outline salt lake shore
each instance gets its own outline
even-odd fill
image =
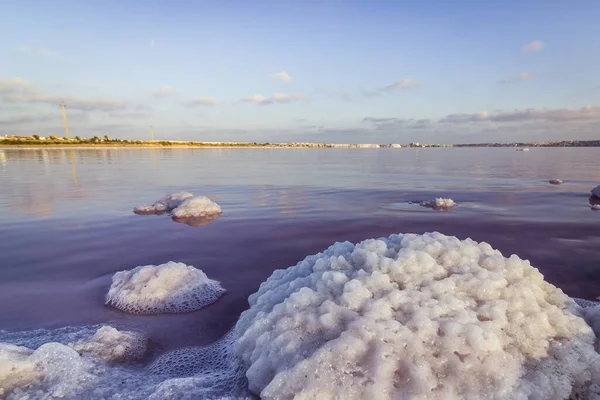
[[[460,144],[428,144],[416,142],[405,144],[391,143],[387,144],[365,143],[332,143],[298,142],[273,143],[267,142],[193,141],[171,140],[152,140],[148,141],[115,139],[106,137],[102,138],[95,137],[91,138],[61,138],[52,136],[48,137],[32,136],[8,136],[0,136],[0,146],[23,147],[35,147],[39,146],[50,147],[64,146],[73,147],[99,147],[103,146],[118,147],[170,147],[193,148],[426,148],[430,147],[441,148],[466,147],[590,147],[600,147],[600,140],[589,140],[585,141],[579,140],[512,143],[482,143]]]

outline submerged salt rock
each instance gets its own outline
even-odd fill
[[[195,311],[214,303],[225,291],[217,281],[210,280],[203,271],[183,263],[169,262],[158,266],[152,265],[140,266],[128,271],[121,271],[114,274],[112,278],[112,284],[107,295],[106,303],[128,313],[137,314],[179,313]]]
[[[453,208],[456,204],[452,199],[446,198],[436,198],[436,199],[429,201],[424,201],[420,203],[421,206],[435,209],[436,210],[449,210]]]
[[[195,196],[185,199],[178,207],[173,210],[172,215],[174,219],[194,218],[198,218],[222,213],[219,205],[208,198],[203,196]]]
[[[563,181],[559,179],[553,179],[549,180],[549,182],[550,184],[559,185],[563,183]]]
[[[591,194],[596,197],[599,198],[600,198],[600,185],[597,186],[591,190]]]
[[[299,398],[448,399],[567,399],[572,393],[586,399],[600,394],[596,380],[600,378],[600,356],[594,350],[595,335],[582,318],[572,313],[579,307],[559,289],[546,282],[539,271],[515,255],[507,258],[487,244],[445,236],[439,233],[428,233],[423,235],[403,234],[357,243],[337,243],[323,252],[306,258],[295,266],[274,272],[249,299],[250,308],[242,314],[235,328],[237,353],[246,365],[249,388],[263,399]]]
[[[162,213],[173,210],[177,207],[187,199],[194,196],[193,194],[188,192],[178,192],[176,193],[169,194],[160,199],[152,205],[147,205],[139,206],[134,208],[134,213],[139,214],[153,214]]]
[[[120,331],[110,326],[101,326],[91,338],[73,345],[74,350],[80,353],[88,353],[109,362],[130,361],[136,360],[143,357],[147,348],[147,339],[142,333],[129,331]]]

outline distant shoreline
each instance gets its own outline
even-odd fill
[[[600,140],[592,140],[586,141],[578,140],[554,142],[494,143],[462,144],[422,144],[418,143],[404,144],[345,144],[323,143],[300,143],[296,142],[290,143],[224,142],[166,141],[127,141],[116,139],[90,141],[92,140],[62,140],[58,139],[50,140],[20,139],[0,139],[0,147],[26,148],[46,147],[91,147],[95,148],[106,147],[114,148],[118,147],[129,148],[454,148],[477,147],[519,148],[528,147],[600,147]]]

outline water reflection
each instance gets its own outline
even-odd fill
[[[209,224],[221,216],[221,214],[213,214],[200,217],[194,217],[178,218],[172,215],[172,219],[174,222],[181,223],[194,227],[198,227],[205,226]]]

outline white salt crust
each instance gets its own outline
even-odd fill
[[[449,210],[453,208],[456,204],[452,199],[446,198],[436,198],[436,199],[429,201],[424,201],[420,203],[421,206],[435,209],[436,210]]]
[[[249,299],[250,308],[242,314],[236,326],[236,352],[244,362],[250,390],[264,399],[300,398],[310,399],[566,399],[573,394],[587,399],[599,397],[600,357],[594,349],[595,335],[581,317],[581,308],[559,289],[544,281],[543,276],[526,261],[514,255],[507,259],[487,244],[445,236],[436,232],[422,235],[393,235],[388,238],[370,239],[357,244],[337,243],[322,253],[307,258],[295,266],[274,272]]]
[[[138,206],[134,208],[134,213],[141,214],[158,214],[173,210],[181,204],[185,200],[193,196],[193,194],[188,192],[178,192],[176,193],[168,194],[154,203],[153,205],[146,205]]]
[[[216,203],[206,197],[200,196],[196,196],[188,198],[184,201],[176,208],[172,212],[172,216],[177,219],[205,217],[221,213],[221,207]]]
[[[171,261],[157,266],[153,265],[140,266],[131,270],[116,272],[112,278],[112,283],[106,297],[106,303],[127,313],[138,314],[181,313],[195,311],[214,303],[225,291],[218,282],[208,278],[204,272],[186,264]]]

